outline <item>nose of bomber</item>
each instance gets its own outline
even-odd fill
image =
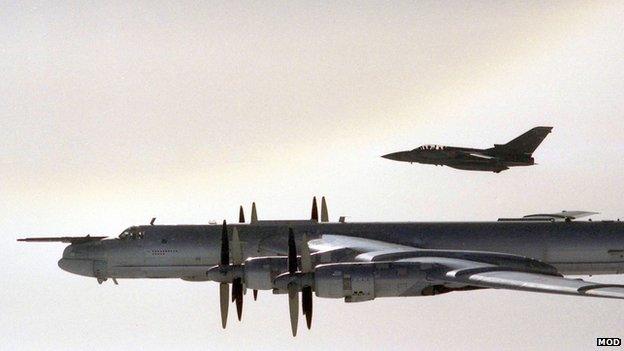
[[[91,277],[94,277],[94,260],[90,259],[88,250],[85,248],[79,247],[75,245],[70,245],[63,251],[63,258],[58,261],[58,266],[63,270],[74,274]]]
[[[93,260],[75,259],[67,259],[63,258],[58,261],[58,266],[63,270],[74,274],[91,277],[94,277]]]

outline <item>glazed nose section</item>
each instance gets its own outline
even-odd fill
[[[73,245],[69,245],[63,252],[63,258],[58,261],[58,265],[61,269],[74,274],[91,277],[94,277],[94,260],[89,258],[89,250],[83,247]]]

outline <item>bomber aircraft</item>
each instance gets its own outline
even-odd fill
[[[404,162],[440,165],[463,170],[500,172],[515,166],[530,166],[535,164],[532,154],[544,139],[551,131],[553,127],[536,127],[505,144],[495,144],[493,148],[483,149],[436,145],[424,145],[412,150],[396,152],[381,156],[387,159]]]
[[[239,222],[234,224],[190,225],[154,225],[154,219],[149,224],[126,228],[117,238],[108,239],[102,236],[27,238],[18,241],[62,242],[68,243],[58,264],[61,269],[76,274],[97,279],[100,284],[110,278],[117,285],[117,279],[152,278],[174,278],[197,282],[214,281],[219,283],[221,322],[225,329],[230,299],[235,304],[239,321],[242,315],[243,297],[248,289],[252,289],[255,300],[259,289],[288,295],[292,335],[297,333],[300,293],[302,311],[309,329],[312,321],[313,297],[342,299],[349,303],[368,301],[385,297],[416,297],[479,289],[504,289],[579,296],[624,299],[624,285],[604,284],[565,277],[571,275],[620,274],[624,272],[624,223],[617,221],[580,221],[576,219],[595,213],[578,211],[531,215],[488,222],[373,222],[347,223],[342,216],[339,222],[329,223],[326,199],[322,199],[320,221],[315,197],[310,220],[259,221],[254,202],[250,224],[245,222],[242,206],[239,213]]]

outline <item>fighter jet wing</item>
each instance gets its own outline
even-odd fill
[[[439,257],[421,257],[401,260],[397,262],[429,263],[436,267],[428,275],[428,279],[439,282],[443,285],[453,288],[464,286],[525,291],[568,295],[624,299],[624,285],[594,283],[578,279],[565,278],[559,275],[532,272],[530,267],[516,268],[467,260]]]
[[[494,159],[494,157],[476,153],[463,153],[461,154],[467,158],[472,159],[485,160],[489,160]]]
[[[469,148],[455,148],[449,152],[449,156],[451,156],[451,158],[463,160],[481,161],[485,161],[495,159],[496,157],[490,155],[485,152],[485,150]]]

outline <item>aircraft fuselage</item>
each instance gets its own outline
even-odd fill
[[[551,132],[552,128],[543,126],[533,128],[509,142],[505,144],[496,144],[491,148],[485,149],[432,145],[424,145],[412,150],[391,153],[381,156],[384,158],[397,161],[448,166],[453,168],[465,170],[500,172],[514,166],[530,166],[535,164],[532,154],[544,139]]]
[[[533,157],[526,155],[508,154],[504,154],[497,152],[493,149],[479,149],[448,146],[436,146],[429,148],[419,148],[408,151],[403,151],[391,153],[381,157],[392,160],[405,162],[448,166],[448,167],[465,170],[500,172],[510,167],[521,166],[529,166],[534,165],[534,161]]]
[[[624,273],[624,223],[610,221],[574,222],[448,222],[349,223],[261,224],[231,224],[229,228],[236,227],[241,238],[244,258],[273,255],[285,255],[287,251],[286,239],[288,227],[292,227],[297,235],[298,243],[304,233],[311,240],[325,234],[342,235],[376,240],[424,249],[485,251],[512,254],[532,258],[554,266],[563,274],[615,274]],[[71,245],[66,248],[59,263],[61,268],[72,273],[99,278],[180,278],[190,280],[205,280],[205,272],[218,263],[221,225],[183,225],[167,226],[155,225],[131,227],[142,235],[132,238],[103,240]]]

